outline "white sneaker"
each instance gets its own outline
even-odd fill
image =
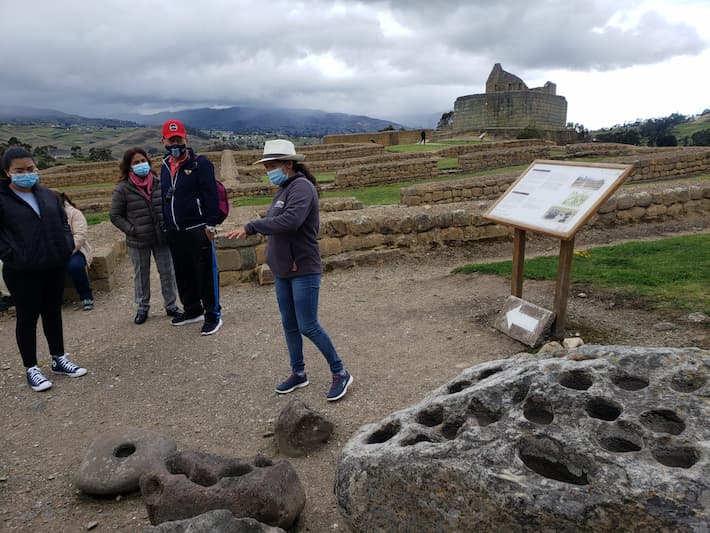
[[[52,382],[43,375],[41,371],[37,366],[33,366],[26,370],[26,378],[29,385],[33,390],[38,392],[46,390],[52,387]]]

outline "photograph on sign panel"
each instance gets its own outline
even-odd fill
[[[555,222],[563,225],[567,224],[571,222],[573,217],[578,213],[578,209],[572,209],[560,206],[551,206],[545,213],[543,218],[547,220]]]
[[[604,179],[597,179],[591,178],[587,176],[580,176],[572,183],[572,187],[576,188],[591,189],[598,190],[604,185],[605,181]]]
[[[561,203],[565,206],[569,207],[578,208],[586,202],[590,197],[591,195],[577,192],[573,192]]]

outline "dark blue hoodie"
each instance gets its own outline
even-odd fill
[[[196,155],[192,150],[188,149],[188,157],[177,170],[175,176],[171,175],[170,164],[170,155],[164,156],[160,176],[162,198],[163,218],[166,229],[182,231],[205,225],[217,226],[218,214],[218,197],[213,164],[205,157]]]

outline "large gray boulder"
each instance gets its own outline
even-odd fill
[[[153,431],[137,428],[124,427],[110,430],[99,436],[89,445],[74,477],[75,486],[86,494],[98,496],[110,496],[134,492],[139,489],[139,478],[144,472],[163,465],[165,461],[176,449],[176,442],[171,438]]]
[[[183,451],[170,456],[163,467],[143,474],[140,479],[140,487],[143,500],[146,506],[151,524],[155,525],[164,522],[190,518],[211,510],[227,509],[236,517],[250,517],[268,525],[288,529],[295,522],[305,505],[305,493],[295,470],[287,461],[274,462],[262,455],[247,459],[222,457],[217,455],[193,451]]]
[[[525,354],[472,367],[415,406],[393,414],[378,423],[365,426],[346,444],[337,467],[335,490],[341,513],[354,531],[548,531],[577,532],[619,531],[710,531],[710,352],[694,348],[678,349],[585,345],[559,358],[541,359]]]

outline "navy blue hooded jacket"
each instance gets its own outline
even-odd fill
[[[173,177],[170,167],[170,155],[166,155],[163,159],[160,177],[162,199],[163,221],[166,229],[170,231],[183,231],[204,225],[215,226],[218,220],[218,197],[213,165],[206,157],[195,155],[192,149],[188,149],[188,158],[182,163]]]

